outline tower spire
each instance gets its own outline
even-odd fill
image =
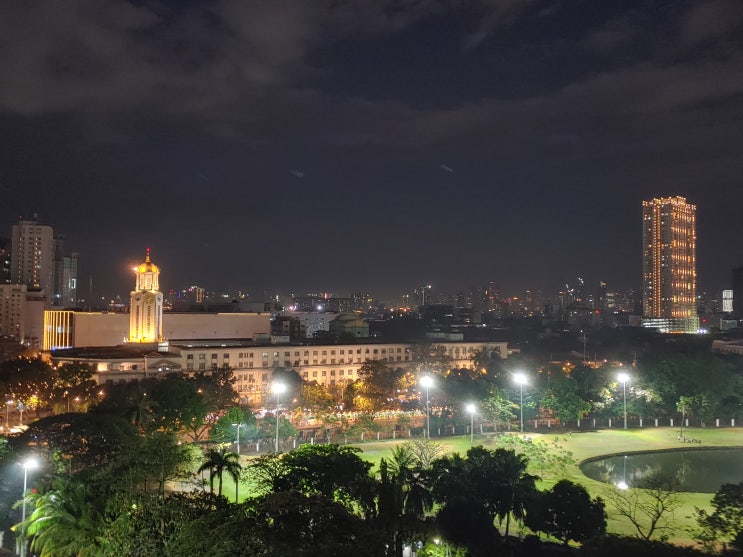
[[[150,248],[146,248],[146,261],[135,267],[136,281],[135,289],[131,292],[130,305],[130,321],[129,342],[159,342],[162,338],[162,312],[163,296],[159,289],[159,267],[150,261]]]

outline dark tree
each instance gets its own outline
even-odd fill
[[[466,459],[457,454],[450,455],[434,460],[430,474],[432,485],[432,492],[436,501],[444,504],[462,498],[466,499],[474,506],[481,507],[489,516],[492,523],[497,517],[501,523],[505,520],[507,536],[509,530],[511,515],[522,519],[526,503],[535,491],[535,477],[526,472],[528,461],[523,455],[517,455],[514,451],[500,448],[493,451],[480,447],[474,447],[468,451]]]
[[[584,487],[567,480],[559,480],[551,490],[535,494],[529,502],[526,510],[525,523],[528,527],[536,532],[541,532],[551,535],[560,540],[566,545],[571,541],[581,542],[604,533],[606,528],[606,515],[603,501],[599,498],[591,499]]]
[[[63,414],[46,417],[31,423],[26,431],[12,440],[13,446],[21,453],[28,446],[43,446],[63,464],[66,471],[74,473],[86,468],[103,466],[112,463],[118,458],[134,450],[137,444],[137,431],[124,419],[115,415],[83,413],[79,414]]]
[[[255,438],[258,433],[257,421],[254,414],[248,407],[238,406],[232,406],[224,411],[224,412],[219,418],[215,420],[210,432],[210,439],[217,442],[227,442],[234,443],[238,437],[238,431],[237,424],[240,424],[239,433],[240,442],[244,442]]]
[[[447,502],[436,515],[436,525],[443,538],[455,545],[466,548],[469,556],[476,557],[493,555],[492,548],[499,536],[489,513],[481,506],[473,505],[465,498],[456,498]]]
[[[383,539],[373,528],[373,523],[355,515],[343,505],[333,501],[322,495],[305,495],[292,491],[287,491],[268,495],[252,504],[247,511],[247,518],[256,525],[252,529],[265,546],[267,552],[255,554],[262,557],[277,556],[312,557],[320,556],[335,557],[345,557],[352,555],[359,557],[383,557],[385,553]]]
[[[281,481],[285,490],[291,490],[310,495],[320,494],[340,502],[359,505],[365,514],[373,514],[373,480],[369,474],[372,464],[361,459],[357,453],[361,451],[356,448],[331,444],[325,445],[310,445],[304,444],[295,451],[285,454],[282,460],[287,470]]]
[[[31,358],[22,356],[16,359],[0,362],[0,384],[4,385],[6,391],[3,395],[21,405],[24,410],[33,410],[37,411],[49,405],[54,396],[55,380],[51,366],[40,358]]]
[[[64,363],[57,368],[54,372],[54,393],[57,410],[61,407],[65,410],[71,408],[70,401],[76,399],[80,399],[86,408],[92,400],[94,403],[97,399],[97,394],[100,390],[95,379],[95,372],[89,365],[78,363]]]
[[[380,474],[377,489],[377,521],[383,531],[385,531],[388,539],[388,554],[394,557],[402,557],[404,542],[411,541],[424,530],[426,512],[433,508],[433,498],[426,483],[425,471],[416,457],[412,444],[405,443],[394,448],[391,460],[382,458],[380,462]]]
[[[713,545],[719,543],[725,546],[731,542],[738,542],[743,531],[743,482],[736,484],[724,484],[713,497],[711,503],[713,510],[711,514],[697,508],[697,521],[701,528],[697,535],[698,539],[708,545]]]

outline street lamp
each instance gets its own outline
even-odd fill
[[[628,374],[622,372],[617,375],[617,379],[623,384],[623,407],[624,429],[627,430],[627,416],[626,393],[626,385],[630,378]]]
[[[28,471],[38,468],[39,462],[32,458],[28,458],[20,464],[24,470],[22,512],[21,528],[18,552],[21,557],[26,557],[26,527],[25,523],[26,517],[26,497],[27,485]]]
[[[524,430],[523,404],[523,386],[529,382],[525,374],[521,372],[514,374],[513,378],[516,383],[520,386],[520,430],[523,434]]]
[[[474,421],[474,416],[476,412],[476,407],[474,403],[470,403],[466,405],[466,409],[470,414],[471,419],[470,430],[470,448],[472,448],[473,444]]]
[[[275,448],[275,452],[278,453],[279,451],[279,420],[280,398],[280,394],[288,389],[284,383],[273,383],[272,387],[272,391],[276,394],[276,427]]]
[[[240,453],[240,428],[242,424],[240,423],[233,423],[232,426],[237,428],[236,445],[236,451],[239,457]]]
[[[429,389],[433,384],[433,380],[431,376],[425,375],[420,380],[420,384],[425,388],[426,396],[426,438],[430,440],[430,420],[429,397]]]
[[[237,452],[238,458],[238,463],[239,465],[240,449],[240,431],[241,423],[233,423],[232,425],[237,428],[236,445]],[[235,502],[237,505],[238,501],[239,478],[235,483]]]

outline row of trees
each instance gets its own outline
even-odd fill
[[[603,531],[603,505],[569,482],[558,482],[546,492],[538,492],[526,466],[530,459],[533,469],[555,469],[572,458],[557,451],[545,451],[512,435],[503,437],[513,444],[490,451],[477,446],[465,455],[440,455],[435,444],[423,442],[403,444],[370,475],[370,464],[360,459],[354,449],[332,445],[304,447],[284,456],[266,454],[241,471],[236,454],[210,449],[203,460],[197,445],[181,442],[186,438],[198,443],[209,435],[233,440],[236,423],[256,423],[252,413],[238,407],[210,412],[233,402],[232,374],[226,369],[188,378],[176,376],[109,387],[88,413],[63,414],[36,421],[24,434],[13,439],[6,462],[17,462],[27,450],[42,451],[49,456],[41,489],[28,500],[31,515],[28,532],[37,537],[39,552],[48,542],[53,549],[63,534],[72,536],[74,522],[86,523],[79,554],[180,555],[195,547],[226,547],[224,554],[247,555],[290,554],[286,546],[307,543],[307,556],[321,543],[330,543],[327,554],[342,552],[362,538],[371,555],[396,555],[402,544],[438,536],[476,556],[499,541],[499,531],[510,532],[512,520],[563,541],[580,540]],[[721,495],[719,510],[699,517],[710,541],[724,538],[734,545],[742,527],[729,519],[731,507]],[[223,474],[238,478],[252,496],[237,508],[220,499]],[[225,523],[261,541],[246,546],[248,553],[233,552],[245,539],[223,541],[212,537],[234,535],[218,526],[226,515],[235,515]],[[352,537],[321,520],[326,516],[355,529]],[[58,515],[66,526],[55,534],[42,525],[53,523]],[[315,524],[327,524],[327,539],[315,530]],[[208,476],[208,485],[192,472],[200,468]],[[159,531],[142,527],[153,519]],[[285,518],[286,532],[274,529]],[[276,423],[270,418],[256,428]],[[46,555],[65,555],[58,549]],[[64,547],[74,542],[63,537]]]
[[[395,394],[399,392],[421,392],[415,381],[424,373],[434,376],[436,383],[430,392],[436,426],[450,424],[463,418],[465,403],[478,402],[479,411],[486,419],[504,427],[516,420],[521,392],[513,377],[518,372],[524,372],[529,381],[523,390],[525,419],[540,417],[544,411],[566,424],[588,416],[605,418],[622,416],[624,409],[624,385],[617,379],[620,371],[629,373],[626,399],[628,415],[647,418],[658,417],[685,417],[708,423],[715,417],[743,418],[743,375],[739,358],[714,354],[702,349],[688,353],[665,352],[660,355],[644,356],[632,366],[603,365],[598,367],[579,364],[544,364],[516,356],[503,361],[499,354],[481,352],[473,358],[473,369],[449,369],[447,357],[434,352],[414,369],[405,371],[383,361],[368,361],[361,368],[358,381],[348,386],[348,400],[352,409],[369,413],[389,409],[409,408]]]
[[[474,447],[465,455],[441,455],[441,447],[425,440],[398,445],[373,473],[371,463],[360,458],[358,449],[335,445],[306,445],[286,455],[268,454],[251,461],[242,469],[234,453],[210,450],[198,472],[209,471],[208,492],[189,471],[194,469],[194,453],[165,436],[153,437],[148,433],[122,451],[100,455],[88,466],[72,471],[49,461],[44,487],[27,495],[26,504],[32,510],[26,522],[17,528],[32,538],[32,547],[41,557],[126,555],[141,556],[180,556],[200,554],[216,556],[321,555],[401,556],[404,545],[430,542],[435,536],[473,556],[490,554],[503,539],[496,524],[508,535],[512,518],[538,532],[546,533],[564,542],[581,541],[604,533],[606,520],[602,501],[590,498],[582,487],[563,480],[544,493],[536,490],[536,477],[527,472],[528,460],[511,449]],[[221,477],[225,472],[248,487],[251,496],[238,505],[221,498]],[[165,480],[190,479],[191,489],[164,490]]]
[[[6,412],[12,409],[34,411],[38,417],[39,411],[52,409],[61,412],[72,409],[78,410],[83,409],[96,400],[97,394],[100,390],[95,380],[93,371],[89,366],[71,363],[62,365],[55,369],[48,363],[39,358],[23,357],[0,362],[0,391],[5,397],[4,401],[7,405]]]
[[[275,369],[274,379],[288,385],[291,394],[285,400],[295,400],[298,408],[310,411],[333,428],[344,429],[337,415],[340,407],[372,417],[378,411],[422,408],[417,381],[424,372],[436,377],[436,385],[430,391],[436,427],[462,421],[464,403],[477,402],[480,415],[503,428],[515,420],[518,412],[519,390],[512,380],[516,371],[526,372],[529,382],[524,388],[524,415],[526,419],[537,417],[544,411],[566,423],[585,417],[617,417],[623,414],[623,386],[617,379],[618,368],[609,364],[596,368],[592,366],[545,364],[516,356],[503,360],[498,353],[481,352],[475,355],[471,369],[452,369],[450,360],[436,345],[416,347],[415,366],[404,370],[384,361],[368,361],[362,365],[356,382],[329,390],[316,383],[304,381],[295,370]],[[743,418],[743,376],[738,358],[714,354],[700,348],[686,352],[664,352],[640,356],[636,364],[628,368],[631,378],[627,385],[627,409],[630,416],[649,417],[683,416],[707,423],[715,417]],[[95,383],[93,371],[87,365],[65,364],[56,369],[41,360],[25,357],[0,363],[0,390],[7,398],[27,409],[64,411],[85,409],[106,394]],[[193,439],[203,439],[215,424],[207,420],[233,404],[236,396],[231,368],[224,368],[196,373],[187,385],[174,390],[171,384],[161,390],[174,393],[166,403],[190,411],[192,416],[167,416],[181,421]],[[195,393],[203,384],[208,385],[214,375],[218,378],[222,391],[198,397]],[[242,434],[247,438],[256,438],[261,434],[246,414]],[[279,424],[288,436],[292,430],[285,421]]]
[[[180,479],[190,479],[191,489],[161,491],[157,467],[142,466],[138,473],[120,474],[124,468],[114,465],[121,455],[105,460],[107,464],[69,474],[62,468],[50,468],[45,487],[28,495],[26,502],[33,511],[22,526],[33,539],[33,549],[42,557],[128,555],[177,557],[198,554],[218,556],[319,555],[346,555],[352,552],[363,557],[400,557],[405,545],[417,545],[421,556],[441,555],[434,539],[448,546],[449,555],[490,556],[505,544],[512,555],[550,554],[556,550],[541,544],[536,537],[527,537],[521,544],[509,537],[513,521],[535,533],[547,535],[565,545],[571,541],[585,544],[585,555],[624,555],[630,547],[636,555],[703,555],[699,550],[674,548],[651,541],[653,529],[637,532],[644,545],[605,535],[606,515],[603,500],[590,497],[582,486],[561,479],[542,492],[536,488],[537,477],[528,472],[528,459],[514,449],[473,447],[465,454],[441,454],[441,446],[426,440],[400,444],[373,469],[372,464],[360,457],[358,448],[334,445],[307,445],[284,455],[268,454],[241,465],[233,452],[209,450],[199,471],[209,471],[208,490],[192,474],[195,454],[186,452],[180,455]],[[743,549],[743,483],[724,486],[712,501],[712,512],[698,511],[699,537],[711,549]],[[221,475],[227,474],[247,488],[250,496],[238,505],[221,496]],[[668,491],[658,504],[669,504]],[[158,489],[148,489],[147,476]]]

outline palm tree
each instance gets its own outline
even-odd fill
[[[381,459],[378,504],[378,518],[385,526],[392,541],[389,547],[390,555],[401,556],[405,539],[410,537],[411,533],[419,528],[425,513],[433,507],[433,498],[422,478],[423,469],[411,444],[407,443],[393,448],[391,460]]]
[[[241,467],[239,463],[239,454],[232,452],[225,452],[224,449],[219,450],[211,449],[206,453],[204,462],[198,470],[198,473],[208,470],[210,475],[210,493],[213,493],[214,481],[215,475],[219,481],[218,495],[222,496],[222,479],[225,472],[237,483],[239,479]]]
[[[102,497],[94,495],[90,485],[74,481],[58,482],[54,489],[42,495],[35,493],[29,495],[27,501],[34,505],[35,509],[22,527],[26,528],[29,536],[33,536],[32,548],[41,557],[55,557],[61,555],[80,557],[94,557],[101,554],[105,544],[103,533],[105,523],[103,507],[105,502]]]
[[[495,513],[501,523],[505,519],[506,523],[505,534],[507,538],[509,531],[511,514],[520,521],[524,518],[526,504],[536,490],[535,483],[538,478],[527,473],[528,458],[521,454],[516,454],[514,450],[496,449],[492,454],[493,458],[492,462],[496,470],[498,470],[495,482],[495,491],[500,495],[496,499],[494,507]]]
[[[132,423],[138,428],[143,429],[150,425],[153,420],[154,415],[154,411],[159,404],[150,396],[146,392],[139,390],[132,399],[130,407],[127,414]]]

